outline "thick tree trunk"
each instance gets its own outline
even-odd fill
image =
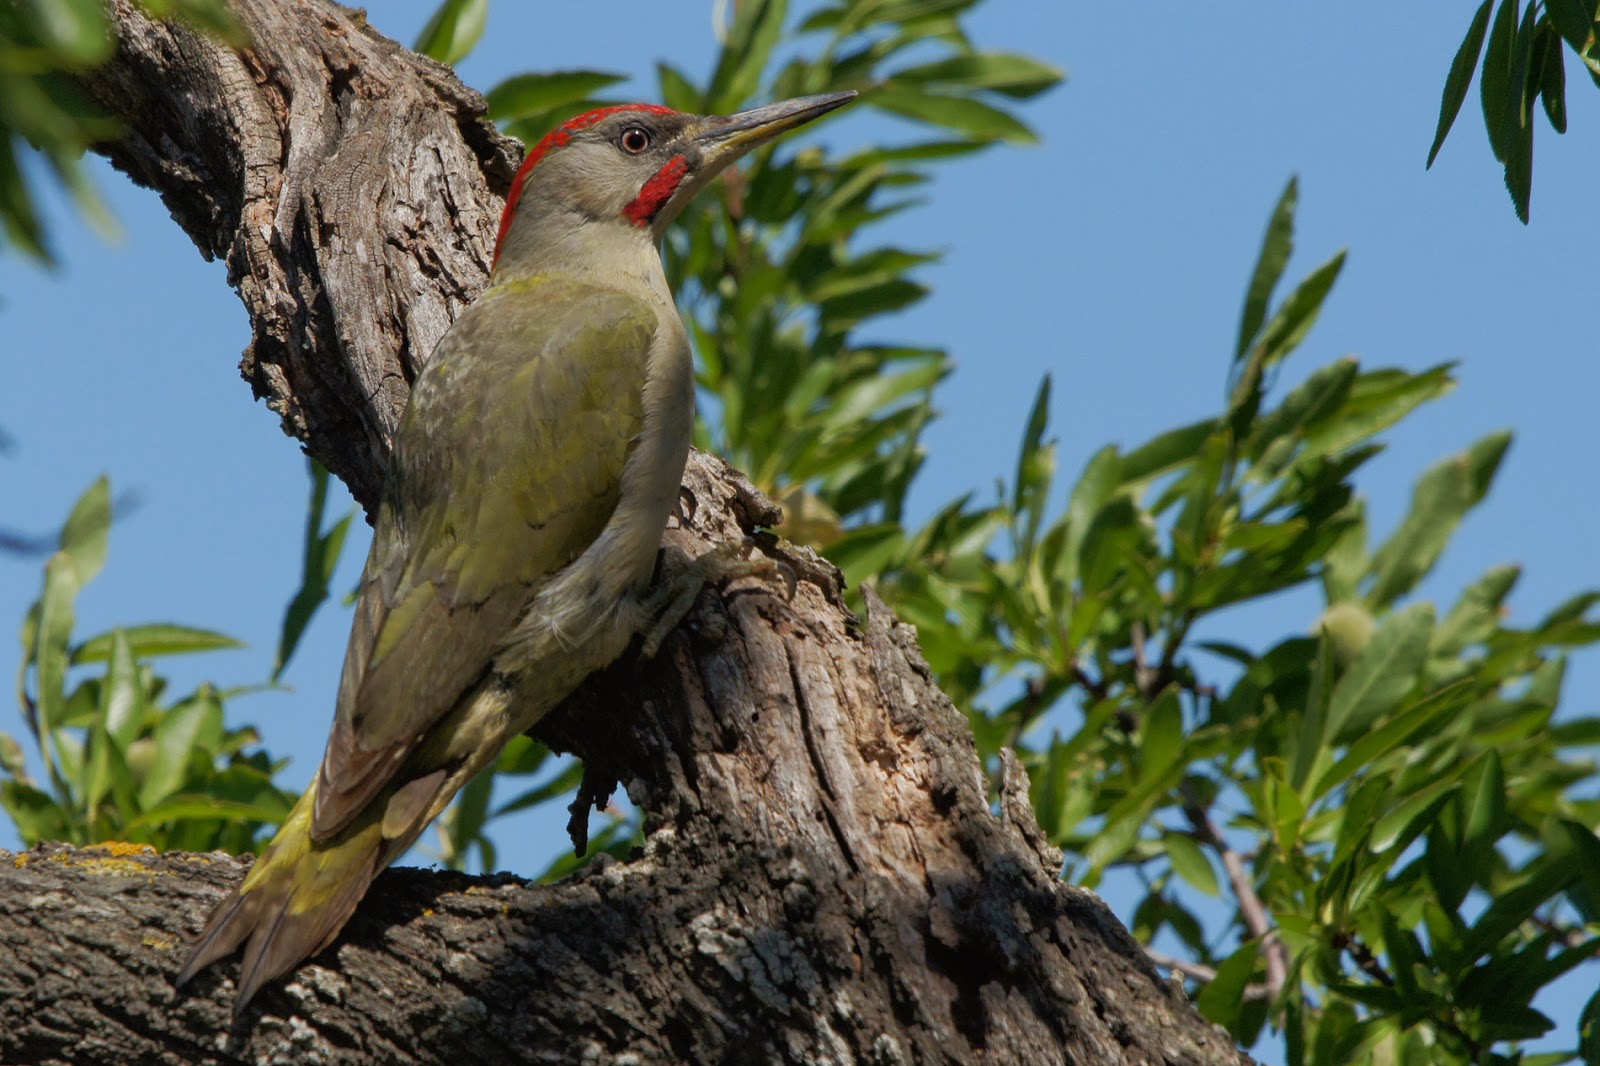
[[[761,533],[762,547],[788,563],[796,588],[747,581],[706,597],[652,663],[628,658],[594,679],[540,730],[546,741],[584,757],[593,794],[620,780],[647,815],[647,846],[629,863],[595,863],[560,886],[398,869],[382,875],[337,946],[259,998],[239,1027],[229,1026],[231,963],[218,966],[180,994],[169,985],[186,940],[245,863],[224,857],[45,847],[0,864],[0,1060],[11,1062],[1081,1063],[1227,1063],[1248,1061],[1194,1011],[1095,897],[1058,881],[1059,859],[1034,824],[1022,769],[1008,762],[998,808],[991,807],[966,722],[932,683],[912,633],[868,592],[864,624],[845,608],[829,565]],[[374,33],[359,14],[320,0],[239,0],[256,46],[238,53],[177,26],[154,23],[116,0],[123,45],[90,91],[129,123],[126,137],[105,151],[138,181],[156,188],[206,256],[224,255],[254,325],[242,370],[291,431],[370,507],[382,477],[382,458],[420,361],[485,278],[494,220],[519,150],[484,122],[482,102],[447,70]],[[774,522],[770,506],[721,462],[697,455],[685,480],[687,520],[669,532],[664,566]]]

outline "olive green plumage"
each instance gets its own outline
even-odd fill
[[[403,853],[464,784],[593,672],[615,659],[648,621],[644,595],[687,458],[693,415],[693,375],[689,349],[655,249],[664,228],[708,178],[751,147],[843,103],[852,93],[780,103],[730,118],[701,118],[649,107],[604,109],[573,119],[531,151],[508,200],[489,289],[446,332],[418,379],[395,440],[346,656],[333,728],[318,775],[243,882],[214,910],[177,979],[180,984],[244,944],[235,1012],[265,984],[332,943],[376,874]]]

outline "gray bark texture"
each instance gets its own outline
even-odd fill
[[[686,476],[684,519],[667,532],[666,571],[717,543],[750,535],[796,577],[795,585],[747,579],[706,595],[652,662],[630,655],[591,681],[539,729],[541,738],[586,760],[585,797],[602,797],[619,781],[647,815],[647,844],[628,862],[596,862],[557,886],[398,868],[381,875],[337,945],[259,997],[237,1027],[230,1020],[232,962],[214,967],[181,993],[170,986],[188,940],[248,859],[48,845],[0,861],[0,1061],[8,1063],[379,1063],[1206,1064],[1250,1061],[1193,1010],[1098,899],[1057,879],[1060,859],[1034,823],[1022,768],[1007,761],[999,801],[992,805],[966,721],[934,685],[914,637],[868,589],[865,622],[845,608],[832,566],[759,530],[776,521],[772,507],[724,463],[697,454]],[[321,0],[238,0],[254,47],[236,51],[114,0],[122,46],[87,86],[128,128],[105,152],[137,181],[156,189],[205,256],[223,256],[254,326],[242,373],[293,434],[372,507],[389,441],[418,367],[451,319],[484,284],[497,212],[521,149],[486,122],[482,100],[444,68],[375,33],[360,14]]]

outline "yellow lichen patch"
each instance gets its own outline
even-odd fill
[[[50,856],[50,861],[80,869],[88,873],[116,876],[172,876],[164,872],[150,869],[142,862],[129,856],[156,855],[155,849],[149,846],[121,843],[100,844],[80,851],[61,851]],[[99,852],[107,853],[105,857],[100,857]]]
[[[111,841],[94,845],[93,850],[103,850],[115,857],[123,857],[138,854],[156,854],[156,849],[152,846],[147,844]]]
[[[432,917],[435,913],[434,908],[425,908],[422,913],[424,917]]]
[[[15,867],[20,868],[24,867],[30,862],[30,855],[27,853],[17,853],[14,857],[14,863]]]
[[[169,935],[157,933],[146,933],[142,939],[143,945],[161,950],[169,950],[178,943],[177,938]]]

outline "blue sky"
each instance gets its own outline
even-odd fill
[[[1251,4],[1132,9],[1114,4],[993,2],[971,21],[983,47],[1029,52],[1067,69],[1069,82],[1025,111],[1044,139],[1037,148],[1001,148],[946,168],[928,206],[891,223],[886,236],[908,246],[944,249],[945,261],[923,272],[933,298],[883,328],[893,340],[948,346],[960,367],[938,396],[944,416],[927,437],[932,456],[913,497],[918,517],[969,488],[984,492],[1012,468],[1020,426],[1040,376],[1054,374],[1052,424],[1066,481],[1106,441],[1130,444],[1218,409],[1244,286],[1268,211],[1290,174],[1302,178],[1294,279],[1343,246],[1351,257],[1318,326],[1286,373],[1289,380],[1348,352],[1370,365],[1425,366],[1460,359],[1460,389],[1398,429],[1362,480],[1376,531],[1396,521],[1422,468],[1495,428],[1513,428],[1517,438],[1491,498],[1465,525],[1423,594],[1445,600],[1494,563],[1526,563],[1510,621],[1529,622],[1579,588],[1600,586],[1600,501],[1584,471],[1600,449],[1593,314],[1594,176],[1600,173],[1600,93],[1569,69],[1570,135],[1538,130],[1531,227],[1517,224],[1483,134],[1474,92],[1432,172],[1423,171],[1445,72],[1473,5]],[[52,274],[0,253],[0,424],[15,443],[0,459],[1,525],[46,534],[102,471],[139,503],[113,530],[108,569],[80,600],[80,633],[157,619],[214,627],[248,640],[249,650],[168,662],[177,682],[251,683],[268,675],[282,609],[297,580],[306,483],[299,453],[235,371],[248,329],[219,263],[203,263],[154,196],[96,167],[124,234],[109,246],[56,206],[60,270]],[[608,2],[579,5],[495,4],[487,38],[461,71],[480,90],[519,70],[587,67],[635,73],[635,95],[651,100],[656,59],[704,72],[714,54],[710,5]],[[284,691],[235,700],[232,713],[260,725],[269,748],[295,758],[284,780],[297,788],[310,778],[325,736],[349,616],[329,609],[310,631]],[[1313,624],[1317,601],[1292,594],[1228,619],[1228,638],[1259,647]],[[524,873],[538,871],[561,839],[559,809],[502,830],[501,864]],[[39,561],[0,557],[0,627],[15,625],[38,589]],[[371,6],[376,26],[409,43],[432,4],[409,0]],[[1570,708],[1595,711],[1600,655],[1578,656],[1567,682]],[[830,127],[841,138],[895,137],[898,127],[859,108]],[[366,546],[363,525],[337,585],[352,587]],[[1544,1005],[1569,1031],[1581,1000],[1575,994]],[[16,641],[1,641],[0,676],[15,672]],[[0,711],[0,729],[21,733],[17,719]]]

